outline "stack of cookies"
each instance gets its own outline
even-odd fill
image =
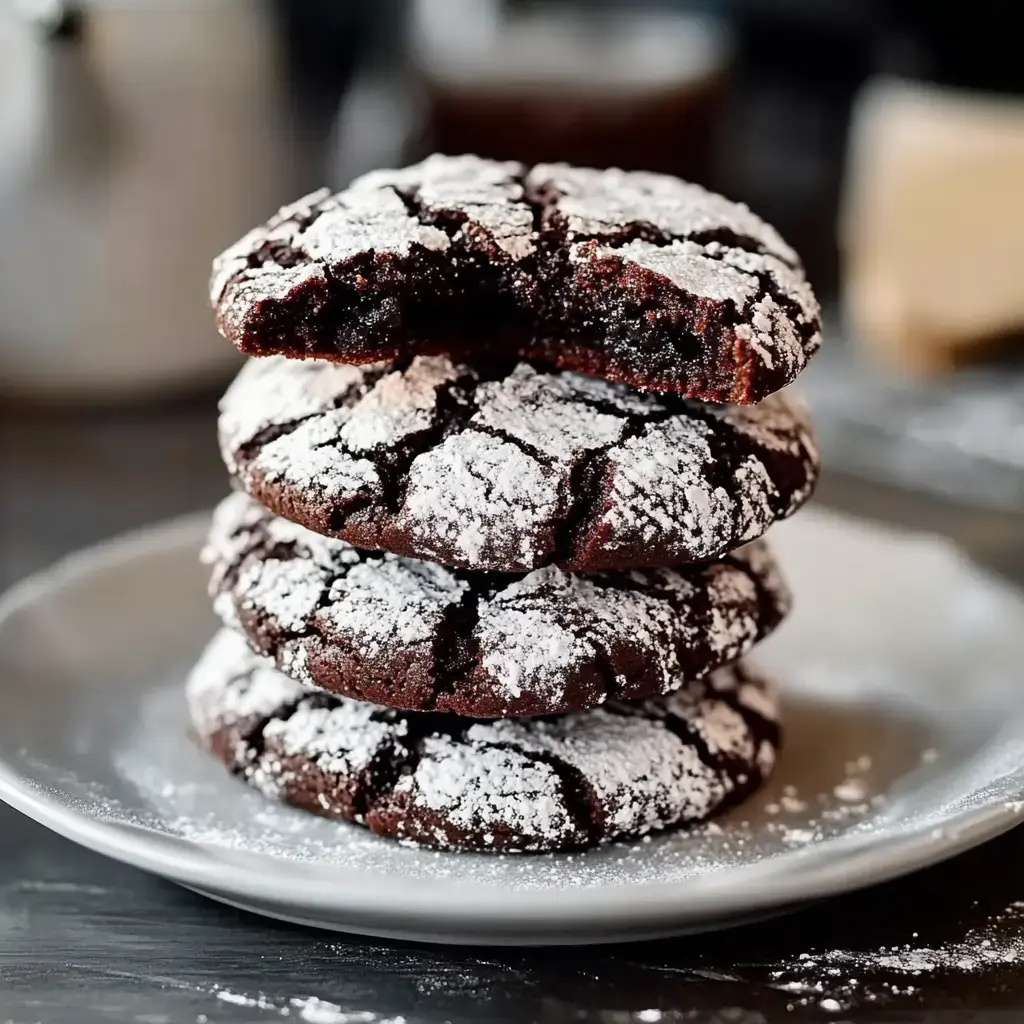
[[[206,552],[215,607],[224,625],[191,675],[187,694],[197,734],[233,773],[275,798],[394,838],[440,848],[528,852],[575,848],[700,821],[743,798],[771,772],[780,740],[772,688],[740,660],[785,617],[790,599],[761,534],[808,499],[818,471],[817,453],[803,409],[776,392],[795,377],[820,343],[819,310],[793,250],[747,208],[668,176],[436,156],[404,170],[373,172],[338,194],[318,192],[282,210],[215,260],[211,294],[222,334],[252,356],[221,402],[219,442],[236,491],[218,508]]]

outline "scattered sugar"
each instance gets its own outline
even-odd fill
[[[276,1000],[261,992],[252,995],[236,992],[227,988],[215,987],[212,993],[218,1001],[232,1005],[274,1012],[281,1016],[290,1016],[290,1009],[279,1000]]]
[[[197,986],[196,991],[212,995],[220,1002],[236,1006],[271,1012],[280,1017],[297,1019],[312,1024],[407,1024],[403,1016],[382,1017],[371,1010],[345,1010],[339,1004],[314,996],[298,996],[287,998],[274,998],[260,991],[252,995],[217,986],[207,990]],[[207,1015],[201,1015],[196,1019],[207,1020]]]
[[[290,1001],[291,1007],[297,1010],[300,1019],[311,1024],[405,1024],[404,1016],[382,1017],[371,1011],[344,1011],[338,1004],[316,997],[310,996],[293,998]]]
[[[893,996],[913,996],[921,985],[916,980],[943,974],[977,974],[1003,967],[1019,968],[1024,965],[1024,901],[1015,901],[980,925],[938,947],[918,946],[912,943],[884,946],[871,950],[835,949],[803,954],[771,972],[771,985],[781,991],[801,995],[800,1005],[816,1004],[830,1013],[847,1009],[855,1002],[873,1002]],[[906,983],[872,982],[872,973],[906,978]]]
[[[789,828],[780,832],[782,841],[791,846],[803,846],[811,843],[819,838],[819,834],[814,828]]]
[[[834,787],[833,792],[837,799],[849,804],[858,804],[863,803],[869,794],[867,786],[862,779],[848,778]]]
[[[808,810],[808,803],[799,797],[794,786],[788,785],[783,788],[782,795],[779,800],[779,806],[782,811],[788,814],[798,814]]]

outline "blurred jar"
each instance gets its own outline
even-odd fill
[[[412,24],[412,61],[421,81],[424,98],[424,148],[452,153],[466,152],[530,162],[561,160],[584,165],[656,170],[706,182],[712,158],[713,136],[730,60],[729,38],[724,26],[717,21],[662,8],[647,8],[642,4],[531,4],[528,8],[492,0],[414,0]]]
[[[146,394],[203,386],[229,373],[235,354],[216,334],[206,295],[211,257],[293,194],[295,167],[283,93],[277,35],[261,4],[247,0],[139,3],[124,0],[75,6],[53,2],[11,4],[0,1],[0,392],[106,397]]]

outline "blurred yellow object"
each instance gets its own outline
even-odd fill
[[[988,353],[994,345],[1024,341],[1024,100],[978,94],[893,80],[870,82],[856,104],[851,129],[846,188],[840,230],[844,261],[844,306],[854,336],[888,364],[916,372],[934,372]]]

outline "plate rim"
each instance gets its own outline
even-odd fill
[[[195,889],[227,891],[242,898],[315,909],[317,916],[359,913],[409,929],[415,920],[429,921],[429,929],[487,927],[512,933],[528,928],[543,931],[556,916],[558,931],[617,924],[639,931],[779,908],[891,880],[955,856],[1024,822],[1024,802],[1001,797],[999,802],[963,810],[939,823],[884,836],[847,834],[829,842],[826,856],[813,846],[711,874],[666,882],[619,883],[558,890],[557,915],[552,915],[551,889],[516,890],[512,900],[506,887],[434,880],[430,883],[373,872],[374,880],[388,880],[389,899],[382,902],[381,888],[359,884],[372,873],[339,871],[339,879],[328,887],[322,878],[297,873],[281,877],[281,860],[269,854],[223,848],[137,826],[91,817],[59,801],[19,772],[0,749],[0,800],[60,835],[95,852]],[[0,641],[10,616],[64,586],[148,557],[166,557],[177,549],[197,550],[208,527],[210,511],[180,516],[122,534],[74,552],[17,583],[0,597]],[[972,561],[944,537],[884,526],[820,508],[809,514],[820,521],[849,522],[859,529],[940,548],[968,571],[1019,601],[1021,591]],[[790,867],[783,873],[775,867],[782,857]]]

